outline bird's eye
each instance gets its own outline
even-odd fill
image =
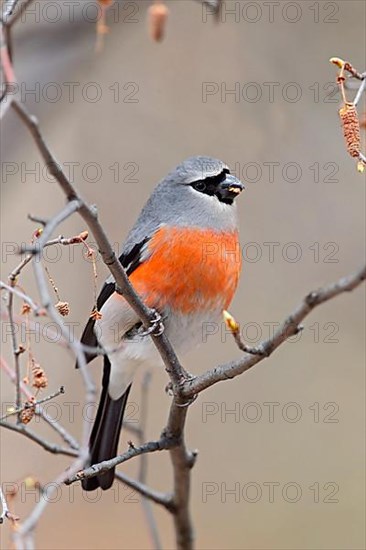
[[[198,191],[202,192],[206,190],[206,185],[204,181],[199,181],[194,184],[194,188]]]

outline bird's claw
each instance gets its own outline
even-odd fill
[[[182,403],[175,403],[176,406],[182,408],[190,406],[197,398],[199,394],[194,394],[193,397]],[[172,382],[171,381],[165,386],[165,391],[170,397],[174,397],[174,386]],[[187,376],[187,378],[182,379],[182,384],[186,383],[185,382],[194,380],[196,377],[184,371]]]
[[[199,394],[194,394],[192,398],[188,399],[186,402],[182,403],[175,403],[176,406],[180,408],[184,408],[189,406],[197,399],[198,395]]]
[[[195,380],[196,376],[193,375],[188,372],[182,368],[182,375],[181,379],[180,384],[183,385],[187,382],[189,382]],[[174,386],[172,381],[169,381],[165,388],[165,391],[168,395],[173,396],[174,394]]]
[[[150,321],[150,326],[142,332],[141,331],[140,336],[145,337],[149,335],[153,334],[156,336],[160,336],[164,331],[164,326],[163,324],[161,315],[155,310],[154,309],[153,314],[153,315]]]
[[[256,347],[252,347],[246,346],[245,347],[244,351],[249,354],[254,355],[258,355],[263,357],[267,357],[268,355],[268,354],[264,348],[260,346]]]
[[[173,396],[173,385],[171,381],[166,385],[165,390],[166,394],[170,396]]]

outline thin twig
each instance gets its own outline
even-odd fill
[[[20,0],[6,0],[4,4],[3,11],[2,20],[3,18],[4,23],[8,23],[7,22],[12,15],[16,7]]]
[[[20,368],[20,357],[19,348],[16,335],[14,319],[13,318],[13,300],[14,294],[10,291],[8,298],[8,312],[10,327],[12,345],[12,349],[14,358],[15,372],[16,403],[17,410],[21,408],[21,394],[20,385],[21,381]],[[20,423],[21,421],[20,412],[18,415],[17,422]]]
[[[85,458],[86,446],[85,438],[88,431],[84,427],[83,442],[78,461],[74,462],[69,472],[60,474],[56,480],[56,485],[64,481],[68,484],[87,477],[92,477],[136,456],[162,449],[169,449],[174,473],[174,492],[172,497],[177,544],[178,548],[188,550],[193,547],[193,532],[189,509],[190,471],[196,459],[196,453],[188,453],[184,440],[184,431],[188,407],[197,393],[217,382],[241,374],[262,360],[262,356],[246,356],[240,360],[216,368],[201,376],[191,380],[180,364],[165,334],[159,336],[152,333],[151,337],[162,357],[171,380],[174,398],[171,406],[167,425],[160,440],[143,444],[138,447],[131,446],[129,450],[115,458],[92,466],[82,471],[75,469],[82,466]],[[98,219],[94,208],[85,203],[71,184],[54,158],[41,133],[36,119],[28,114],[24,107],[14,100],[12,106],[29,130],[44,160],[49,167],[52,174],[59,183],[69,202],[78,205],[63,212],[64,219],[77,210],[91,229],[99,247],[103,260],[115,279],[117,292],[121,293],[142,321],[147,329],[155,319],[155,312],[147,308],[133,289]],[[361,279],[351,279],[337,284],[307,296],[304,302],[276,333],[272,339],[262,344],[263,354],[269,355],[292,334],[298,330],[299,322],[317,305],[347,290],[351,290],[361,283]],[[42,269],[38,262],[34,262],[33,267],[43,306],[62,329],[63,336],[67,341],[68,333],[62,321],[51,306],[47,285]],[[19,542],[32,532],[43,511],[45,503],[37,505],[28,518],[22,525],[16,537]],[[71,346],[78,359],[86,388],[86,396],[87,402],[92,392],[91,384],[85,371],[85,359],[81,345],[75,344]],[[47,222],[45,229],[50,235],[60,221],[59,217],[56,224],[54,220]],[[145,490],[147,498],[151,498],[151,491]],[[41,243],[41,249],[45,244],[45,236]],[[362,280],[366,276],[363,271]]]
[[[39,316],[44,315],[44,310],[43,310],[38,306],[34,302],[32,299],[21,291],[14,287],[12,287],[8,285],[2,281],[0,281],[0,290],[3,289],[7,290],[9,293],[13,293],[14,294],[28,304],[30,307],[34,312],[36,316]]]
[[[44,439],[34,432],[23,426],[19,426],[4,421],[0,421],[0,426],[4,428],[18,433],[24,436],[40,446],[45,450],[53,454],[57,454],[74,457],[78,456],[77,450],[59,446]],[[117,472],[116,477],[119,481],[126,485],[145,497],[164,507],[169,511],[173,512],[174,508],[171,496],[167,494],[156,491],[138,481],[134,480],[122,472]]]
[[[5,23],[6,21],[6,26],[10,28],[16,23],[31,3],[32,3],[36,0],[22,0],[24,1],[19,4],[19,8],[15,9],[17,10],[11,14],[10,17],[6,18]],[[14,1],[19,2],[19,0]]]
[[[11,56],[9,48],[10,31],[5,27],[4,29],[2,24],[0,24],[0,63],[4,81],[4,90],[1,97],[0,110],[0,118],[1,120],[8,110],[15,96],[9,97],[9,93],[14,85],[16,87],[16,79],[11,59]]]
[[[138,439],[140,446],[146,439],[146,429],[148,406],[148,400],[149,388],[151,380],[151,372],[146,372],[143,378],[141,386],[141,396],[140,417]],[[163,547],[162,546],[158,529],[151,504],[151,498],[142,498],[142,505],[151,537],[154,549],[159,550]],[[140,458],[140,465],[138,477],[138,482],[143,485],[146,485],[147,477],[147,454],[142,454]],[[168,499],[171,512],[173,509],[173,503],[171,495]]]
[[[116,291],[123,296],[141,320],[146,330],[156,321],[156,312],[147,307],[135,291],[128,278],[112,247],[102,226],[99,222],[95,210],[84,202],[62,170],[61,166],[56,161],[46,143],[40,131],[37,119],[29,114],[23,105],[14,100],[12,106],[31,133],[45,162],[49,166],[51,175],[57,180],[69,201],[79,201],[79,212],[91,230],[98,245],[101,256],[116,281]],[[179,392],[180,385],[188,377],[181,365],[168,339],[164,333],[158,335],[152,332],[151,337],[163,360],[173,384],[173,391]]]
[[[78,457],[78,451],[74,449],[59,446],[59,445],[47,441],[34,432],[22,425],[17,425],[6,421],[0,420],[0,426],[10,430],[21,434],[29,439],[33,441],[42,447],[47,451],[53,454],[62,454],[67,456]]]
[[[364,78],[361,83],[360,87],[358,89],[357,93],[353,102],[353,103],[356,107],[361,99],[362,95],[365,91],[366,87],[366,78]]]
[[[55,245],[60,245],[67,246],[76,244],[80,244],[85,240],[81,238],[80,235],[74,237],[66,238],[61,235],[58,237],[43,244],[43,248]],[[22,261],[13,269],[9,275],[9,280],[15,280],[21,272],[24,267],[34,258],[33,247],[32,249],[32,253],[28,253]],[[24,251],[20,250],[19,252],[21,253]]]
[[[34,402],[26,403],[22,406],[11,411],[0,417],[0,422],[14,415],[18,415],[23,411],[29,408],[34,408],[38,405],[40,405],[53,399],[59,396],[60,395],[65,393],[64,387],[62,385],[58,390],[50,395],[39,400]]]
[[[220,10],[221,2],[223,0],[195,0],[203,4],[204,4],[211,8],[214,12],[216,16],[217,16]]]
[[[118,471],[115,475],[116,479],[134,490],[143,496],[143,502],[147,500],[151,501],[164,507],[170,512],[174,513],[175,509],[173,501],[171,495],[159,492],[151,488],[137,480],[134,480],[122,472]],[[161,549],[161,546],[156,547]]]
[[[45,410],[38,404],[35,408],[35,414],[44,420],[72,449],[77,450],[79,449],[79,445],[72,435],[62,426],[58,422],[51,418]],[[14,384],[16,378],[14,370],[12,369],[2,357],[0,357],[0,366],[8,376]],[[25,396],[28,400],[32,400],[33,396],[26,385],[21,381],[20,387],[21,391]]]
[[[269,356],[283,343],[291,336],[295,335],[298,331],[301,323],[310,312],[317,306],[345,292],[351,291],[358,287],[366,278],[366,267],[364,267],[352,275],[342,278],[330,285],[308,294],[303,301],[285,320],[272,337],[258,346],[262,354],[254,355],[247,355],[240,359],[217,367],[193,379],[186,382],[182,388],[182,394],[187,398],[191,398],[205,389],[220,381],[231,379],[245,372]]]
[[[35,277],[40,295],[42,304],[53,321],[59,326],[62,335],[76,357],[81,375],[84,383],[86,392],[85,399],[85,406],[93,405],[95,397],[95,387],[89,372],[86,366],[85,354],[79,341],[74,341],[69,327],[66,326],[61,316],[53,306],[47,288],[47,282],[43,272],[42,265],[38,262],[33,262]],[[82,443],[80,452],[84,455],[84,460],[86,460],[88,453],[88,441],[91,427],[88,422],[84,422],[83,429]]]
[[[95,395],[95,389],[94,384],[86,366],[86,359],[81,345],[78,341],[74,341],[71,337],[70,331],[66,326],[62,318],[52,305],[47,286],[47,282],[40,262],[34,261],[33,265],[36,281],[42,305],[46,310],[51,319],[59,326],[61,333],[76,357],[84,384],[85,390],[85,406],[91,405],[94,401]],[[32,537],[32,534],[50,499],[43,499],[36,504],[30,514],[13,535],[15,544],[19,548],[23,548],[27,540]],[[91,425],[84,418],[83,427],[82,442],[77,457],[70,466],[67,472],[62,472],[53,482],[50,492],[52,495],[57,489],[58,485],[64,482],[67,477],[73,475],[82,468],[88,457],[88,443]],[[60,223],[78,209],[78,201],[73,197],[62,211],[45,225],[43,232],[38,242],[38,247],[35,251],[35,255],[40,255],[44,245],[48,237],[57,226]],[[11,310],[8,318],[12,320],[11,315]],[[58,171],[58,166],[53,169]],[[8,296],[13,297],[12,292]],[[19,376],[17,376],[17,383],[19,380]],[[74,453],[72,449],[69,450]]]
[[[47,333],[50,339],[53,339],[53,342],[66,348],[70,349],[70,342],[63,337],[62,333],[60,339],[60,334],[56,331],[52,330],[52,327],[47,327]],[[83,344],[79,342],[81,350],[86,353],[92,353],[98,355],[105,355],[107,352],[102,348],[97,346],[90,346]],[[15,325],[22,326],[24,321],[23,317],[18,315],[14,315],[13,317]],[[8,313],[4,311],[0,311],[0,318],[3,320],[8,320],[10,323]],[[37,324],[30,321],[28,327],[34,331],[38,330]],[[117,347],[107,353],[115,353],[124,345],[120,343]],[[135,430],[131,425],[130,431],[134,432]],[[131,423],[126,422],[127,428]]]
[[[47,498],[40,499],[24,522],[20,524],[18,530],[12,535],[17,548],[22,549],[26,548],[27,550],[35,546],[28,543],[24,545],[29,539],[32,540],[32,536],[35,528],[47,505],[52,499],[55,492],[57,492],[67,476],[78,470],[85,460],[85,457],[79,456],[70,467],[68,471],[64,471],[57,476],[48,486],[47,494]]]
[[[173,493],[173,502],[175,506],[174,522],[177,548],[180,550],[191,550],[193,547],[193,541],[194,533],[189,504],[190,494],[190,471],[194,464],[197,457],[197,451],[189,452],[186,447],[184,435],[185,425],[188,411],[188,407],[195,399],[188,400],[184,397],[175,396],[170,408],[167,425],[163,431],[162,436],[177,442],[178,444],[170,448],[170,458],[172,463],[174,484]]]
[[[65,482],[67,486],[77,481],[90,478],[103,473],[113,468],[118,465],[144,453],[149,453],[159,451],[166,450],[177,444],[177,443],[173,438],[163,437],[161,439],[149,442],[137,447],[132,446],[125,452],[111,459],[98,463],[78,472],[74,476],[70,476]]]
[[[344,70],[348,72],[355,78],[359,80],[364,80],[366,77],[366,72],[361,73],[354,68],[350,62],[345,62],[344,66]]]
[[[80,209],[80,203],[77,199],[73,199],[65,205],[65,207],[57,214],[47,222],[40,236],[37,240],[35,244],[27,246],[22,249],[22,252],[29,252],[39,257],[42,251],[53,232],[61,223],[67,219],[74,213]]]

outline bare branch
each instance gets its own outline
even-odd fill
[[[10,51],[9,47],[10,33],[9,29],[0,24],[0,62],[4,83],[4,89],[1,95],[0,102],[0,118],[1,120],[8,110],[15,96],[8,98],[9,94],[13,87],[16,83],[16,79],[11,59]]]
[[[18,433],[37,443],[47,451],[53,454],[61,454],[74,457],[78,456],[77,450],[69,448],[62,447],[53,443],[47,441],[34,432],[30,430],[22,425],[18,425],[8,422],[0,420],[0,426],[5,428]]]
[[[22,425],[16,425],[0,420],[0,426],[23,435],[40,446],[47,451],[53,454],[58,454],[75,457],[78,456],[78,451],[79,447],[77,443],[73,441],[69,448],[59,446],[44,439],[34,432]],[[172,512],[174,508],[171,495],[162,493],[150,488],[140,481],[134,480],[122,472],[117,472],[116,477],[119,481],[128,486],[146,498],[166,508],[167,510]],[[67,437],[71,437],[66,431]],[[40,411],[41,415],[45,411]],[[53,422],[49,424],[52,426]],[[60,425],[59,427],[64,430]],[[60,433],[58,429],[56,431]]]
[[[351,64],[338,57],[333,57],[329,60],[340,69],[337,78],[337,83],[339,87],[343,101],[343,106],[339,109],[338,113],[340,117],[348,153],[354,158],[358,159],[357,170],[361,173],[365,172],[366,162],[366,157],[361,151],[361,146],[360,123],[357,107],[362,95],[366,88],[366,72],[362,73],[358,72]],[[361,81],[359,88],[353,101],[348,101],[345,87],[346,81],[345,72],[350,73],[352,77]]]
[[[78,200],[74,199],[65,205],[65,207],[57,214],[47,222],[40,237],[38,239],[35,244],[28,246],[21,251],[29,251],[35,255],[39,256],[44,247],[51,236],[53,232],[62,222],[70,217],[74,213],[79,210],[81,204]]]
[[[12,416],[17,414],[17,415],[28,408],[34,408],[38,405],[42,404],[51,400],[59,396],[60,395],[65,393],[64,387],[62,386],[61,385],[60,389],[48,396],[41,399],[40,400],[24,404],[24,405],[19,408],[13,410],[0,417],[0,422]]]
[[[345,71],[349,72],[352,76],[353,77],[359,80],[364,80],[366,77],[366,72],[361,73],[354,68],[350,62],[346,62],[344,66]]]
[[[174,512],[175,510],[174,504],[171,495],[159,492],[147,486],[143,483],[139,481],[134,480],[125,474],[119,471],[120,472],[116,472],[115,477],[121,482],[133,489],[144,497],[143,501],[144,500],[148,499],[166,508],[170,512]]]
[[[35,414],[43,419],[70,447],[75,450],[80,449],[78,444],[71,434],[68,433],[58,422],[51,418],[48,414],[43,408],[36,404],[35,410]],[[12,382],[14,383],[16,378],[13,370],[6,362],[1,356],[0,359],[0,366],[5,372]],[[32,400],[33,396],[25,384],[22,381],[20,385],[21,392],[25,395],[28,400]]]
[[[38,262],[33,262],[33,265],[35,276],[43,307],[46,309],[48,314],[53,320],[60,327],[61,333],[68,345],[72,350],[77,359],[78,364],[86,390],[85,403],[87,405],[93,404],[95,396],[95,387],[90,374],[87,369],[85,355],[80,342],[74,340],[70,333],[70,328],[66,326],[62,318],[52,304],[47,288],[47,284],[41,264]],[[90,429],[90,425],[86,422],[84,422],[84,427],[81,451],[85,461],[88,455],[88,442]]]
[[[65,246],[73,245],[76,244],[80,244],[83,240],[80,235],[75,237],[66,238],[61,235],[58,237],[43,244],[43,248],[59,244]],[[31,253],[27,254],[23,260],[13,269],[9,275],[9,280],[13,281],[16,279],[23,269],[34,257],[33,248]]]
[[[3,11],[2,19],[6,24],[12,15],[16,7],[20,0],[6,0],[4,4]]]
[[[116,281],[116,291],[123,295],[126,300],[139,317],[147,330],[156,320],[156,312],[147,308],[133,288],[109,241],[103,228],[99,222],[95,210],[84,202],[65,175],[60,166],[55,160],[40,131],[37,119],[29,114],[20,102],[14,101],[12,106],[20,118],[28,128],[35,141],[44,160],[49,167],[51,175],[57,180],[69,201],[77,201],[79,205],[79,212],[92,232],[98,245],[101,256]],[[179,392],[180,383],[189,377],[182,367],[168,339],[164,333],[157,335],[153,331],[150,335],[162,358],[173,383],[173,390]]]
[[[50,338],[54,338],[55,343],[62,346],[66,348],[70,348],[69,342],[65,338],[61,333],[61,338],[59,338],[59,334],[50,327],[49,326],[48,331]],[[106,353],[104,349],[100,347],[94,346],[90,346],[80,343],[80,348],[83,352],[88,353],[94,353],[97,355],[105,355]],[[21,326],[23,322],[23,318],[18,315],[14,315],[13,317],[15,325]],[[0,311],[0,318],[3,320],[7,320],[10,322],[8,313],[4,311]],[[37,330],[37,325],[29,320],[29,327],[34,330]],[[122,344],[121,344],[112,350],[113,353],[119,349]],[[130,430],[135,431],[131,425]],[[129,423],[127,421],[126,425],[127,427]]]
[[[15,372],[16,403],[17,410],[21,407],[21,394],[20,385],[21,381],[20,372],[20,357],[19,348],[16,335],[15,326],[13,315],[13,300],[14,294],[10,291],[8,298],[8,305],[7,305],[10,327],[12,345],[12,349],[14,358]],[[19,412],[17,421],[20,422],[20,414]]]
[[[175,508],[174,520],[177,546],[178,550],[191,550],[193,547],[193,526],[189,507],[190,489],[190,471],[195,461],[197,453],[188,453],[185,443],[184,436],[184,430],[188,408],[186,403],[183,399],[177,402],[175,398],[171,406],[167,426],[162,434],[168,437],[179,441],[178,445],[171,448],[170,455],[173,471],[174,482],[173,501]]]
[[[312,310],[317,306],[345,292],[351,291],[358,287],[366,278],[366,267],[364,267],[357,272],[349,276],[345,277],[330,285],[308,294],[300,305],[289,315],[271,338],[260,344],[259,348],[263,355],[249,355],[237,360],[217,367],[193,379],[186,382],[182,388],[182,393],[185,397],[190,398],[216,383],[222,381],[233,378],[245,372],[265,358],[270,356],[275,350],[291,336],[295,335],[299,329],[299,325]]]
[[[39,410],[36,406],[36,412],[35,414],[42,418],[70,447],[71,449],[78,450],[79,446],[77,442],[71,434],[58,422],[50,417],[45,410],[41,408]]]
[[[138,439],[140,445],[142,445],[146,438],[146,429],[148,406],[148,399],[149,387],[151,380],[151,372],[146,372],[143,378],[141,386],[141,396],[140,400],[141,404],[140,411],[140,417]],[[150,532],[153,545],[156,550],[160,550],[162,546],[156,522],[151,504],[152,499],[144,498],[142,500],[142,505]],[[138,483],[142,485],[146,485],[147,475],[147,460],[148,456],[146,454],[142,454],[140,458],[140,465],[138,477]],[[171,496],[167,496],[169,504],[169,510],[173,512],[173,502]]]
[[[366,87],[366,72],[365,74],[365,78],[363,79],[361,84],[358,90],[354,100],[353,103],[356,107],[361,99],[362,95],[365,91]]]
[[[65,481],[66,485],[69,485],[77,481],[90,478],[103,473],[113,468],[118,465],[144,453],[149,453],[168,449],[177,444],[177,443],[173,438],[163,437],[156,441],[151,441],[142,445],[137,447],[131,446],[127,451],[120,455],[117,455],[115,458],[98,463],[76,473],[75,475],[71,476]]]
[[[44,314],[44,310],[43,310],[37,306],[31,298],[16,288],[12,287],[1,281],[0,282],[0,290],[3,289],[7,290],[9,293],[13,293],[14,294],[28,304],[35,314],[37,316]]]
[[[95,389],[90,374],[86,368],[86,359],[81,344],[72,340],[71,335],[62,318],[52,305],[47,286],[47,281],[40,262],[33,262],[34,273],[42,304],[53,321],[59,326],[62,335],[76,356],[85,388],[85,406],[94,403]],[[43,513],[49,499],[41,499],[33,509],[28,517],[19,527],[13,536],[16,545],[23,548],[29,538],[31,538],[34,529]],[[73,475],[83,467],[88,456],[88,444],[90,429],[90,425],[84,418],[82,441],[77,457],[71,465],[67,472],[63,472],[55,479],[50,491],[54,493],[57,488],[68,476]],[[54,218],[46,224],[41,237],[38,241],[39,249],[34,253],[40,254],[48,236],[56,228],[57,224],[61,222],[77,210],[79,206],[78,201],[73,198],[67,206]],[[19,368],[16,374],[17,391],[20,399],[20,385]],[[9,318],[12,326],[14,329],[14,322],[12,316],[12,309],[9,308]],[[76,450],[70,449],[73,456]],[[13,298],[13,293],[9,293],[9,297]]]
[[[68,471],[64,471],[57,476],[52,483],[49,484],[47,493],[48,499],[44,498],[40,500],[23,523],[20,524],[18,529],[14,532],[13,537],[17,548],[34,548],[33,544],[27,543],[25,546],[24,542],[32,538],[34,530],[48,503],[68,475],[72,474],[80,468],[84,461],[84,457],[81,456],[76,459],[70,467]]]
[[[215,383],[241,374],[268,356],[288,338],[299,330],[299,324],[314,307],[336,296],[342,292],[353,290],[365,277],[365,269],[353,276],[341,280],[337,283],[308,295],[296,310],[284,322],[273,338],[261,344],[260,354],[246,355],[239,360],[220,366],[192,380],[181,365],[165,334],[159,335],[154,328],[150,334],[163,360],[171,381],[173,398],[166,427],[159,440],[144,443],[144,420],[137,433],[140,444],[137,448],[131,443],[128,451],[112,459],[79,471],[84,466],[87,453],[87,444],[90,428],[84,421],[82,443],[80,448],[63,427],[54,428],[69,445],[70,449],[53,445],[22,426],[3,422],[6,428],[19,432],[51,452],[77,457],[67,472],[62,472],[55,480],[53,491],[63,482],[69,484],[80,479],[92,477],[136,456],[141,456],[139,481],[132,480],[120,472],[116,475],[119,479],[140,493],[143,497],[162,505],[174,515],[178,549],[190,550],[193,545],[193,531],[189,508],[190,484],[190,471],[196,459],[197,452],[188,452],[183,438],[188,408],[198,393]],[[155,326],[156,312],[148,308],[133,289],[125,272],[116,256],[103,228],[97,218],[96,210],[81,198],[58,164],[41,134],[37,120],[12,96],[4,103],[5,109],[11,104],[17,114],[29,130],[47,166],[65,194],[68,204],[58,215],[44,223],[44,231],[38,242],[27,249],[32,251],[10,277],[10,285],[5,287],[9,291],[8,314],[12,330],[12,342],[15,365],[14,379],[16,388],[18,414],[21,403],[21,393],[24,389],[20,379],[19,351],[15,334],[15,322],[13,312],[13,298],[15,294],[34,303],[30,298],[14,289],[16,277],[33,256],[39,257],[44,247],[48,245],[47,239],[61,222],[78,211],[94,234],[103,260],[116,280],[116,291],[122,294],[141,320],[147,331]],[[34,273],[43,307],[61,329],[63,339],[76,355],[85,386],[86,404],[90,403],[94,395],[94,386],[86,369],[85,348],[79,342],[73,343],[65,324],[52,305],[41,263],[33,262]],[[162,494],[146,486],[146,465],[145,454],[164,449],[169,450],[174,474],[174,495]],[[0,59],[6,83],[3,100],[8,99],[11,84],[15,79],[12,63],[10,26],[33,0],[6,0],[3,4],[4,36],[1,45]],[[31,546],[27,543],[47,503],[45,498],[34,509],[14,535],[18,547]],[[355,78],[363,81],[357,93],[354,104],[356,106],[365,88],[365,74],[358,73],[349,63],[343,68]],[[211,8],[212,13],[219,13],[221,0],[199,0]],[[253,352],[237,337],[238,346],[245,352]],[[364,161],[364,156],[360,152],[358,158]],[[50,419],[44,415],[46,422],[50,423]],[[160,545],[155,537],[155,546]],[[154,524],[149,520],[150,529]]]
[[[199,2],[206,5],[212,9],[213,9],[217,16],[218,12],[219,13],[221,5],[221,1],[223,0],[196,0]]]
[[[7,15],[3,17],[3,20],[7,27],[12,27],[14,23],[16,23],[21,16],[27,8],[34,0],[10,0],[10,2],[13,2],[14,6],[11,10]]]

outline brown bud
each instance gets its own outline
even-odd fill
[[[68,302],[63,302],[59,301],[59,302],[55,304],[55,307],[63,317],[69,315],[70,311],[70,308]]]
[[[25,408],[21,411],[20,416],[21,422],[24,424],[28,424],[32,419],[35,413],[35,406],[28,402],[25,403]]]
[[[21,314],[21,315],[25,315],[30,313],[31,312],[31,308],[30,305],[24,302],[22,305]]]
[[[239,325],[235,319],[228,311],[224,310],[223,313],[224,320],[226,325],[233,333],[237,333],[239,330]]]
[[[96,260],[95,259],[95,249],[94,251],[91,247],[90,248],[86,242],[85,241],[86,248],[87,246],[86,257],[88,258],[92,258],[92,261]]]
[[[351,156],[356,158],[359,157],[361,141],[360,134],[360,127],[358,115],[356,107],[351,103],[347,103],[339,110],[339,114],[342,122],[344,136],[346,141],[348,151]]]
[[[148,11],[149,25],[149,31],[151,38],[155,41],[159,42],[163,39],[165,31],[166,22],[168,15],[169,11],[167,7],[162,2],[158,2],[149,7]]]
[[[344,67],[345,63],[345,61],[340,58],[335,57],[331,57],[329,61],[334,64],[339,68],[342,69]]]
[[[80,243],[84,241],[88,238],[88,231],[84,231],[78,235],[69,239],[69,243],[71,244],[75,244]]]
[[[33,361],[32,366],[32,386],[37,389],[43,389],[47,387],[48,385],[48,380],[44,370],[40,365],[40,364]]]

